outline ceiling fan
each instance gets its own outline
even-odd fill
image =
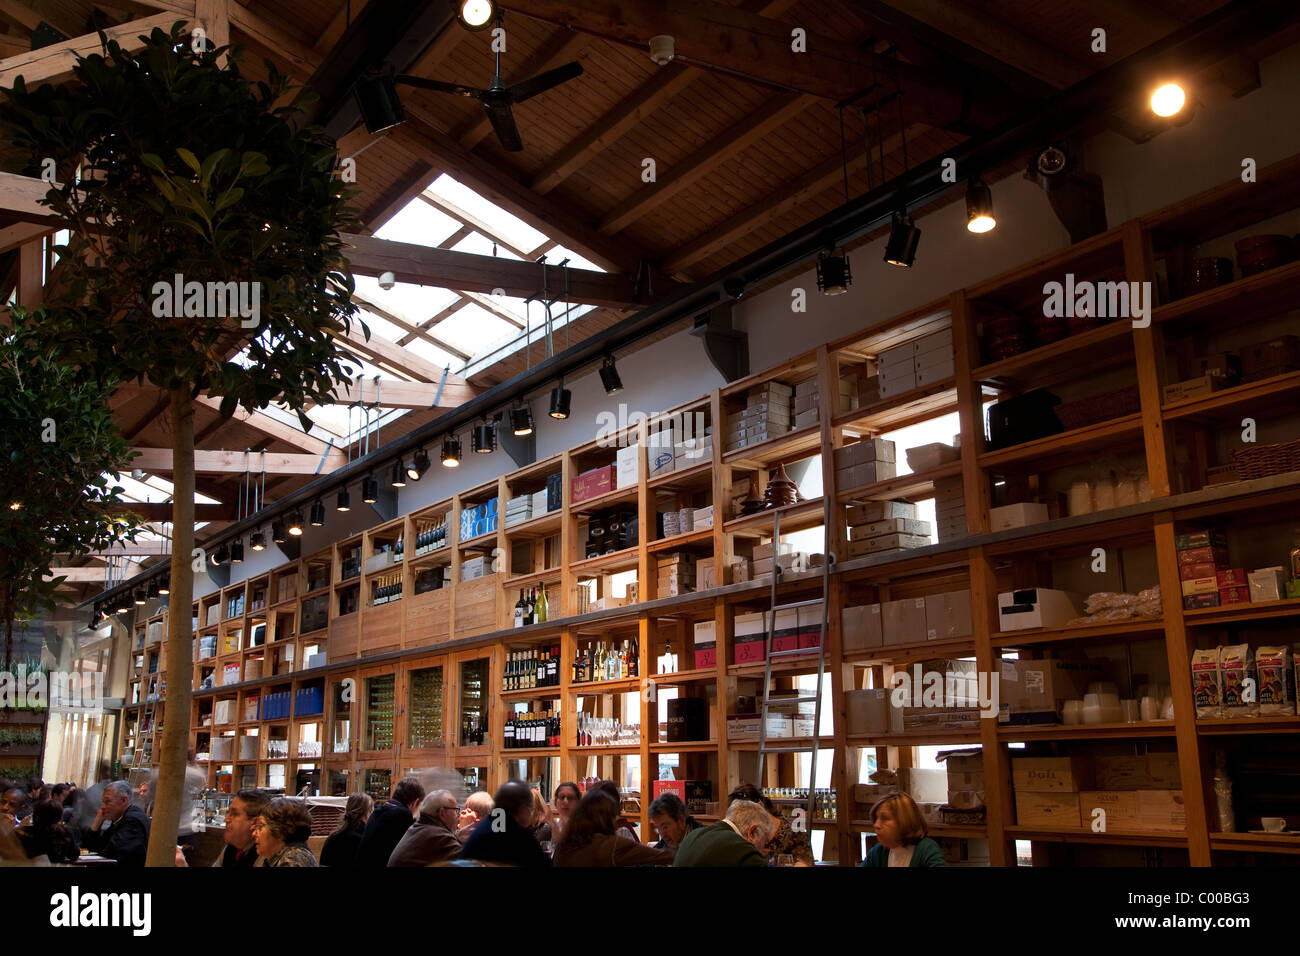
[[[512,110],[513,105],[549,90],[583,73],[583,67],[576,60],[507,87],[501,73],[501,52],[498,47],[495,54],[495,74],[489,87],[484,89],[381,70],[370,70],[357,80],[354,91],[364,124],[369,132],[376,133],[404,122],[404,112],[396,90],[396,83],[477,99],[483,104],[489,120],[503,148],[509,151],[521,151],[523,147]]]

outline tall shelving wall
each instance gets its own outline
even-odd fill
[[[771,536],[772,512],[736,518],[727,513],[734,482],[751,476],[761,493],[771,467],[813,459],[832,504],[831,551],[846,554],[845,504],[856,501],[933,497],[936,480],[961,478],[969,535],[929,547],[837,561],[830,578],[828,647],[830,732],[816,739],[831,767],[839,813],[811,824],[827,832],[823,857],[845,863],[857,860],[870,823],[854,813],[853,787],[872,752],[879,767],[910,767],[918,746],[983,746],[987,823],[931,828],[936,836],[988,838],[992,865],[1014,865],[1017,841],[1032,841],[1036,862],[1237,863],[1300,850],[1292,837],[1216,832],[1212,779],[1215,748],[1296,748],[1300,716],[1237,720],[1197,719],[1192,700],[1189,655],[1256,629],[1279,644],[1300,613],[1300,599],[1183,611],[1174,545],[1177,532],[1216,521],[1229,525],[1233,567],[1280,561],[1255,550],[1269,528],[1300,510],[1300,472],[1210,486],[1206,473],[1227,459],[1241,416],[1255,416],[1271,442],[1299,436],[1300,371],[1167,403],[1162,386],[1183,379],[1199,347],[1257,340],[1294,327],[1300,262],[1206,291],[1181,295],[1177,277],[1192,254],[1300,205],[1300,156],[1262,171],[1256,184],[1229,183],[728,385],[614,437],[640,443],[638,483],[577,504],[570,499],[573,476],[616,459],[608,441],[586,443],[202,598],[191,611],[197,623],[191,740],[201,753],[231,735],[230,751],[207,764],[211,785],[280,785],[293,793],[304,770],[323,793],[369,789],[382,796],[399,774],[430,766],[459,768],[489,790],[508,777],[616,777],[628,758],[640,758],[640,833],[650,835],[648,809],[661,755],[675,754],[684,778],[714,780],[714,800],[754,774],[757,742],[727,740],[726,717],[761,682],[763,664],[731,664],[736,614],[767,609],[769,583],[724,581],[739,548]],[[887,684],[894,669],[937,657],[972,658],[988,673],[1011,651],[1027,658],[1069,651],[1116,654],[1136,684],[1136,668],[1166,668],[1175,706],[1174,721],[1011,728],[985,718],[978,728],[870,736],[847,732],[845,691]],[[1009,744],[1038,755],[1177,749],[1188,822],[1181,833],[1017,826]],[[1152,283],[1162,294],[1145,328],[1122,319],[998,361],[985,361],[978,327],[989,312],[1042,310],[1043,284],[1066,275]],[[1162,619],[1000,633],[996,595],[1013,587],[1077,583],[1098,546],[1132,575],[1127,591],[1159,583],[1164,597]],[[1103,453],[1144,467],[1153,492],[1149,502],[990,533],[989,510],[1008,491],[1051,497],[1061,480]],[[982,404],[1044,386],[1073,396],[1136,385],[1139,410],[1010,448],[985,450]],[[840,612],[844,607],[968,588],[972,597],[972,637],[844,652]],[[832,452],[852,442],[956,411],[960,420],[961,460],[863,487],[837,488]],[[955,376],[852,409],[832,405],[842,375],[860,374],[882,350],[944,328],[953,329]],[[721,424],[755,385],[815,377],[828,410],[818,422],[754,446],[726,451]],[[649,478],[645,443],[665,419],[698,412],[716,440],[705,461]],[[589,640],[636,638],[641,676],[594,685],[572,684],[573,657]],[[642,532],[635,547],[587,559],[579,551],[583,523],[594,510],[634,506]],[[708,700],[710,739],[684,744],[658,739],[660,689]],[[717,588],[674,596],[656,595],[655,556],[678,549],[713,561]],[[503,751],[502,720],[517,704],[541,711],[559,703],[560,747]],[[503,693],[502,675],[508,652],[560,645],[559,687]],[[121,746],[148,746],[155,727],[139,727],[154,676],[147,628],[141,629]],[[579,698],[589,715],[640,715],[641,740],[622,746],[576,747]],[[713,504],[714,525],[669,539],[654,538],[656,505]],[[505,501],[538,491],[558,472],[564,495],[559,509],[506,528]],[[597,599],[609,599],[612,574],[637,574],[639,602],[577,614],[578,582],[595,581]],[[521,629],[509,627],[518,590],[544,583],[551,597],[551,621]],[[496,497],[502,510],[496,531],[461,541],[461,512]],[[823,497],[782,508],[782,534],[823,526]],[[705,620],[717,626],[716,662],[696,667],[690,635]],[[820,570],[785,575],[781,598],[795,600],[820,591]],[[806,786],[790,756],[767,762],[764,785]],[[775,690],[815,670],[815,661],[774,663]],[[446,521],[446,547],[416,553],[420,529]],[[461,583],[462,564],[480,555],[496,561],[495,573]],[[654,663],[670,640],[682,658],[679,673],[656,676]],[[415,594],[421,571],[446,566],[449,585]],[[402,582],[401,600],[370,604],[371,584]],[[286,690],[293,706],[279,717],[265,718],[265,696]],[[365,562],[402,537],[402,560],[370,569]],[[482,744],[467,737],[471,714],[488,721]],[[324,652],[326,665],[305,667],[311,654]]]

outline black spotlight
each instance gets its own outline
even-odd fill
[[[475,453],[482,454],[492,453],[496,446],[496,438],[494,426],[490,423],[483,423],[474,427],[472,434],[472,448]]]
[[[119,614],[124,614],[131,610],[132,606],[131,596],[128,592],[124,592],[118,599],[118,604],[116,612]]]
[[[404,111],[396,89],[395,77],[393,73],[381,70],[370,70],[358,77],[353,88],[354,97],[367,131],[374,134],[404,123]]]
[[[390,483],[393,488],[401,488],[406,486],[406,469],[400,459],[394,463]]]
[[[159,588],[159,583],[157,578],[153,578],[148,582],[146,590],[146,596],[151,599],[158,597],[160,593]]]
[[[315,527],[319,527],[323,526],[325,519],[325,509],[322,501],[318,498],[312,505],[309,512],[309,518],[311,526]]]
[[[828,295],[837,295],[846,292],[851,284],[851,273],[848,255],[838,256],[824,253],[818,260],[816,267],[817,287],[822,293]]]
[[[420,479],[430,466],[430,461],[429,456],[426,450],[422,448],[414,456],[412,464],[407,470],[407,475],[409,479],[416,481]]]
[[[605,356],[603,363],[599,370],[599,374],[606,394],[613,394],[622,390],[623,386],[615,364],[614,356],[610,354]]]
[[[295,511],[289,516],[288,523],[288,533],[292,536],[297,537],[303,535],[303,520],[300,511]]]
[[[378,499],[378,481],[373,475],[369,475],[363,480],[362,489],[362,501],[370,505],[376,503]]]
[[[231,545],[231,563],[242,563],[244,556],[244,546],[242,538],[237,538]]]
[[[968,221],[967,230],[976,234],[990,232],[996,225],[990,187],[978,178],[969,182],[966,198]]]
[[[132,591],[133,603],[137,606],[145,606],[147,599],[145,589],[137,588]]]
[[[447,436],[443,441],[441,455],[441,461],[444,466],[449,467],[456,467],[460,464],[461,458],[461,444],[460,440],[452,436]]]
[[[287,536],[284,523],[280,521],[274,521],[272,525],[272,541],[276,544],[283,544],[287,542]]]
[[[350,494],[346,488],[341,488],[337,495],[336,506],[336,511],[341,512],[346,512],[350,511]]]
[[[265,550],[265,536],[264,532],[259,530],[250,535],[250,546],[253,551],[258,552]]]
[[[169,577],[163,577],[159,586],[159,595],[166,596],[170,594],[170,584]]]
[[[460,0],[456,5],[456,19],[461,27],[472,32],[478,32],[487,28],[497,16],[496,4],[491,0]]]
[[[552,389],[549,416],[561,420],[569,418],[571,408],[571,392],[560,383]]]
[[[215,552],[211,559],[213,565],[220,566],[229,562],[229,548],[223,543]]]
[[[510,418],[513,434],[518,437],[526,437],[534,432],[534,423],[531,408],[526,405],[520,405],[510,410]]]
[[[892,265],[909,267],[913,264],[920,238],[921,232],[912,219],[904,212],[896,212],[891,218],[891,228],[883,260]]]

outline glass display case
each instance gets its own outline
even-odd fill
[[[347,796],[352,792],[350,787],[351,773],[345,769],[329,769],[326,776],[326,796]]]
[[[388,769],[377,768],[363,770],[363,781],[364,791],[370,795],[377,806],[383,804],[389,799],[392,789],[392,771]]]
[[[216,789],[204,790],[201,799],[204,824],[208,827],[217,827],[224,828],[224,820],[226,812],[233,798],[233,794]]]
[[[490,676],[490,658],[484,657],[464,661],[459,664],[459,705],[460,725],[459,738],[461,746],[484,746],[489,740],[487,688]]]
[[[394,745],[395,688],[396,677],[392,673],[366,679],[366,708],[362,749],[369,751],[392,750]]]
[[[331,752],[337,754],[347,754],[351,749],[352,726],[352,683],[344,681],[333,681],[330,686],[331,700]]]
[[[435,666],[411,671],[408,676],[407,723],[406,746],[412,749],[425,749],[445,746],[443,719],[443,666]]]

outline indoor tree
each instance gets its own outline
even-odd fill
[[[334,337],[346,335],[357,311],[340,233],[357,226],[336,167],[334,141],[299,122],[305,97],[268,63],[269,80],[254,82],[240,74],[237,52],[223,47],[194,50],[182,20],[168,32],[156,28],[136,54],[104,41],[102,53],[79,59],[69,84],[29,89],[18,79],[0,109],[0,118],[22,152],[23,172],[35,176],[51,158],[62,182],[49,190],[45,203],[71,235],[45,293],[60,306],[60,332],[74,357],[89,373],[151,383],[167,394],[173,454],[173,545],[170,606],[166,658],[177,679],[170,681],[167,704],[174,714],[189,715],[192,656],[189,609],[193,600],[194,492],[194,400],[201,392],[220,399],[221,415],[264,408],[273,400],[295,410],[307,429],[306,403],[331,401],[336,383],[350,373]],[[183,789],[189,720],[165,720],[148,864],[171,866]],[[164,301],[177,276],[185,283],[239,283],[247,301],[257,301],[256,318],[229,317],[230,303],[186,295],[183,303]]]
[[[0,326],[0,477],[0,624],[4,629],[4,652],[0,665],[8,667],[13,657],[13,623],[56,609],[56,589],[63,579],[50,576],[60,557],[83,555],[135,537],[139,519],[126,513],[120,487],[111,480],[132,458],[127,442],[118,434],[109,405],[112,383],[94,381],[63,360],[47,314],[15,308],[7,312],[8,327]]]

